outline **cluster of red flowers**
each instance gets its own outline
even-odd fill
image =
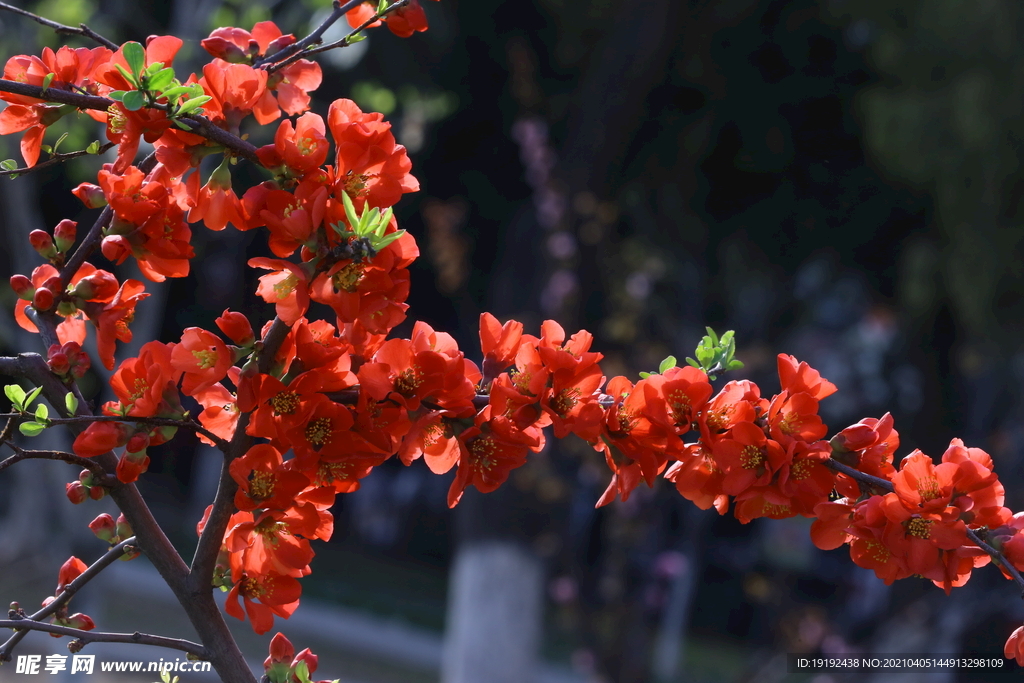
[[[777,357],[781,391],[769,399],[750,381],[730,381],[715,396],[706,371],[693,367],[672,368],[636,382],[618,376],[607,382],[586,330],[569,337],[555,321],[544,321],[538,338],[485,312],[480,319],[481,366],[466,357],[451,336],[419,322],[408,339],[387,337],[406,317],[410,265],[419,254],[414,238],[399,228],[389,208],[418,187],[407,153],[380,114],[363,112],[352,100],[336,100],[325,119],[306,110],[322,76],[316,63],[289,58],[277,69],[270,58],[296,41],[267,21],[250,30],[221,28],[201,43],[215,59],[184,81],[205,92],[204,114],[209,123],[235,136],[250,114],[262,126],[281,118],[272,142],[251,154],[272,178],[237,195],[230,172],[239,153],[177,124],[159,93],[147,92],[149,107],[113,102],[105,112],[89,111],[119,148],[116,160],[73,191],[88,208],[109,207],[100,245],[103,256],[119,265],[131,256],[150,281],[186,276],[193,253],[189,224],[202,221],[208,229],[267,229],[271,257],[251,259],[248,265],[264,270],[257,292],[287,329],[283,342],[267,349],[243,314],[226,310],[215,322],[221,334],[189,327],[175,343],[150,342],[117,366],[110,383],[116,399],[102,406],[106,420],[93,422],[73,442],[76,455],[88,458],[123,448],[115,474],[122,483],[134,482],[149,467],[148,447],[166,442],[187,419],[182,393],[200,404],[201,439],[216,445],[241,444],[245,452],[228,466],[238,489],[212,584],[230,590],[226,610],[263,633],[296,609],[313,553],[310,541],[331,537],[335,495],[357,489],[360,479],[393,455],[408,465],[421,457],[436,474],[457,468],[447,499],[454,507],[469,485],[489,493],[545,444],[545,426],[559,439],[574,433],[603,454],[613,476],[598,506],[663,476],[699,508],[733,512],[744,523],[756,518],[815,517],[811,536],[821,549],[849,544],[853,560],[886,581],[921,574],[949,592],[991,557],[971,540],[980,533],[1016,567],[1024,568],[1024,517],[1011,515],[988,454],[954,440],[938,465],[918,450],[893,467],[898,438],[890,416],[860,421],[827,441],[818,403],[837,390],[815,370],[787,354]],[[12,279],[19,325],[35,332],[41,315],[62,317],[48,360],[52,371],[68,382],[87,370],[85,319],[93,321],[102,364],[114,370],[115,341],[129,341],[135,306],[147,296],[142,285],[83,262],[74,273],[62,271],[76,240],[76,224],[64,220],[52,234],[36,230],[29,239],[47,263]],[[134,90],[140,61],[153,73],[171,66],[182,41],[164,35],[132,49],[63,49],[9,59],[4,78],[42,87],[103,96]],[[0,114],[0,134],[23,132],[22,153],[29,166],[37,161],[45,128],[72,109],[22,95],[0,93],[9,104]],[[275,683],[309,678],[317,659],[277,636],[265,667]],[[422,7],[413,0],[384,18],[400,37],[427,29]],[[66,491],[75,503],[104,495],[102,484],[87,470]],[[89,526],[111,544],[131,535],[126,522],[101,515]],[[374,19],[377,7],[367,1],[348,12],[353,27]],[[333,309],[334,323],[306,319],[313,300]],[[61,570],[58,592],[86,567],[73,557]],[[155,146],[155,163],[134,165],[141,138]],[[91,629],[89,617],[57,611],[58,622]],[[203,184],[198,165],[216,153],[223,161]],[[1020,631],[1006,645],[1023,662]],[[211,511],[196,527],[202,536]]]

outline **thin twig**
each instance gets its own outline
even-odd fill
[[[337,41],[319,46],[315,48],[307,49],[302,52],[294,54],[268,68],[269,73],[273,73],[304,57],[320,53],[337,48],[345,47],[351,44],[352,38],[376,22],[392,12],[409,4],[410,0],[398,0],[360,25],[343,38]]]
[[[58,165],[72,159],[88,155],[101,155],[113,148],[118,143],[108,142],[100,147],[95,153],[83,150],[65,153],[55,153],[48,159],[31,167],[26,167],[18,168],[7,171],[0,171],[0,176],[11,176],[12,178],[40,170],[51,166]]]
[[[103,642],[148,645],[178,650],[194,655],[201,659],[206,659],[208,655],[206,650],[202,645],[186,640],[140,633],[112,633],[88,631],[31,620],[32,619],[14,619],[0,620],[0,628],[8,628],[20,631],[38,631],[74,637],[84,644],[95,642]]]
[[[228,441],[211,432],[198,423],[192,420],[178,420],[170,418],[152,417],[112,416],[108,415],[100,416],[92,416],[85,415],[66,418],[49,418],[48,421],[53,425],[90,423],[95,422],[129,422],[147,424],[158,426],[170,426],[184,428],[205,436],[215,443],[218,448],[227,448]],[[0,413],[0,417],[32,419],[32,414],[10,413]]]
[[[99,34],[90,28],[85,23],[80,23],[78,28],[67,26],[35,14],[26,10],[22,9],[0,2],[0,10],[4,10],[24,16],[52,29],[58,34],[71,35],[77,35],[89,38],[102,45],[114,51],[118,50],[120,46]]]
[[[31,621],[38,621],[49,617],[69,602],[74,595],[87,583],[97,576],[101,571],[125,554],[127,548],[136,546],[136,538],[132,536],[109,549],[105,554],[91,565],[80,575],[70,583],[46,606],[28,617]],[[27,635],[28,630],[15,632],[0,648],[0,663],[11,660],[11,650]]]
[[[334,0],[332,13],[315,29],[309,35],[271,55],[265,56],[254,63],[254,67],[259,67],[265,64],[276,64],[301,52],[312,45],[321,43],[323,34],[347,12],[361,4],[365,0],[350,0],[343,4],[338,0]],[[270,68],[271,73],[277,68]]]
[[[44,90],[42,87],[0,78],[0,92],[8,92],[35,98],[44,101],[70,105],[80,109],[86,109],[106,111],[115,102],[107,98],[51,87]],[[216,127],[206,117],[195,115],[188,117],[181,117],[179,120],[192,127],[192,132],[227,147],[237,154],[255,163],[259,164],[255,146],[228,132]]]
[[[12,441],[7,440],[3,442],[14,450],[15,454],[5,459],[0,462],[0,472],[20,461],[34,459],[41,459],[61,461],[89,470],[98,479],[97,483],[108,488],[116,485],[120,482],[115,478],[110,476],[99,464],[89,459],[78,456],[74,454],[60,451],[32,450],[23,449]]]

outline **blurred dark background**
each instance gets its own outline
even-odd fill
[[[654,369],[665,355],[690,355],[705,326],[735,330],[743,372],[769,394],[776,390],[775,353],[786,352],[808,361],[841,389],[821,407],[832,430],[892,411],[905,455],[917,447],[938,458],[953,436],[991,452],[1013,508],[1020,508],[1024,358],[1016,344],[1024,314],[1020,252],[1024,174],[1021,170],[1024,6],[1013,0],[626,0],[483,2],[424,2],[431,30],[402,41],[380,28],[357,46],[326,55],[314,112],[343,96],[386,114],[410,152],[421,189],[395,207],[401,224],[417,237],[423,256],[414,266],[410,318],[452,332],[473,358],[480,311],[522,320],[532,332],[545,317],[593,332],[608,376]],[[540,611],[507,619],[506,628],[533,632],[545,660],[593,681],[812,680],[786,674],[785,653],[883,652],[997,655],[1024,612],[998,571],[982,569],[950,598],[926,581],[910,578],[888,588],[841,551],[820,552],[808,540],[809,519],[745,524],[695,508],[665,485],[596,511],[593,506],[611,476],[600,457],[580,441],[553,445],[490,497],[468,494],[454,514],[444,506],[449,478],[389,461],[366,479],[361,490],[338,500],[336,538],[320,547],[303,597],[396,617],[429,632],[449,628],[443,680],[460,680],[449,662],[467,642],[451,635],[452,623],[467,617],[445,577],[466,548],[505,546],[535,573],[509,589],[545,596]],[[170,32],[187,39],[179,64],[201,64],[199,42],[212,28],[273,18],[284,31],[303,34],[327,12],[326,2],[208,1],[44,0],[23,5],[70,25],[82,21],[118,41]],[[194,274],[160,289],[135,327],[137,339],[176,340],[184,326],[208,326],[227,305],[267,319],[241,255],[263,254],[253,233],[211,233],[196,226]],[[210,460],[181,435],[157,455],[142,487],[186,548],[210,490]],[[96,171],[85,162],[3,183],[3,223],[11,245],[33,219],[51,227],[67,215],[91,220],[67,191]],[[0,12],[3,57],[58,44],[52,32]],[[31,271],[34,255],[12,247],[0,260],[3,273]],[[1007,670],[951,673],[947,681],[1009,681]],[[84,123],[70,126],[65,149],[83,148],[98,132]],[[28,348],[5,316],[2,339],[7,354]],[[238,186],[263,179],[240,166]],[[7,138],[5,157],[17,157],[17,146]],[[815,683],[845,680],[822,674]]]

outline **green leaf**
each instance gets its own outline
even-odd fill
[[[145,67],[145,61],[146,57],[145,48],[138,42],[131,41],[126,43],[122,46],[122,53],[131,70],[133,75],[137,76],[141,74]]]
[[[36,436],[46,429],[46,425],[35,422],[26,422],[19,425],[19,431],[26,436],[32,437]]]
[[[87,146],[85,151],[89,154],[94,154],[92,155],[98,154],[101,146],[98,140],[92,142]]]
[[[57,153],[56,152],[59,146],[68,136],[68,132],[64,132],[53,145],[53,153]]]
[[[188,131],[194,130],[188,125],[182,122],[176,120],[173,121],[174,125],[183,130]]]
[[[701,368],[698,362],[692,358],[688,357],[687,356],[686,361],[689,365],[690,365],[697,368]]]
[[[346,38],[346,43],[349,45],[360,42],[366,39],[368,37],[364,34],[360,33],[353,33]]]
[[[294,675],[300,683],[312,683],[312,682],[309,676],[308,666],[305,660],[301,660],[294,668]]]
[[[640,372],[639,375],[642,378],[647,378],[649,377],[653,374],[649,372]]]
[[[126,92],[122,100],[122,103],[125,108],[130,111],[137,111],[143,108],[146,103],[144,92],[135,90],[137,91],[132,91]]]
[[[204,104],[212,99],[210,96],[202,95],[203,96],[194,97],[181,104],[177,112],[178,117],[199,109]]]
[[[45,144],[40,146],[40,149],[48,154],[52,153],[52,147],[49,145],[45,145]]]
[[[373,246],[376,251],[380,251],[405,234],[406,230],[399,230],[395,232],[376,239]]]
[[[728,370],[733,370],[740,369],[744,367],[744,363],[740,361],[736,360],[731,360],[727,365],[725,369]]]
[[[77,411],[78,404],[78,400],[74,394],[69,392],[65,396],[65,406],[69,415],[75,415]]]
[[[31,391],[27,396],[24,405],[26,408],[32,404],[42,391],[42,387],[38,387]]]
[[[13,159],[7,159],[0,162],[0,169],[7,171],[12,171],[18,168],[17,162]]]
[[[135,75],[131,73],[119,64],[115,64],[116,68],[123,77],[134,87],[138,87],[139,82]]]
[[[389,0],[379,0],[376,12],[377,14],[381,14],[383,12],[388,8],[389,4]]]
[[[146,88],[151,91],[160,94],[166,88],[173,83],[175,76],[173,69],[169,68],[165,68],[157,72],[146,80]]]
[[[45,423],[48,417],[48,408],[46,404],[40,403],[37,407],[35,413],[36,421],[40,423]]]
[[[48,73],[44,78],[41,87],[44,94],[49,87],[56,73]]]
[[[107,97],[115,101],[121,102],[123,98],[127,91],[118,90],[107,93]]]
[[[20,411],[24,409],[26,393],[22,387],[16,384],[11,384],[4,387],[5,394],[11,402],[14,408]]]
[[[154,62],[145,68],[145,76],[151,77],[160,71],[164,69],[164,63],[160,62]]]
[[[172,102],[176,102],[179,97],[184,94],[192,94],[192,88],[189,86],[183,86],[179,85],[162,91],[162,95]]]
[[[677,366],[677,359],[673,356],[670,355],[661,362],[659,366],[659,373],[663,374],[669,369],[673,368]]]
[[[712,328],[706,326],[706,330],[711,340],[711,346],[718,346],[719,342],[718,338],[716,334]]]
[[[341,194],[347,219],[352,230],[356,231],[359,221],[359,216],[356,214],[354,205],[347,192],[342,192]]]

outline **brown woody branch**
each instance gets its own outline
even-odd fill
[[[103,468],[93,461],[73,454],[60,451],[30,450],[23,449],[12,441],[6,439],[2,442],[14,450],[15,454],[5,459],[0,462],[0,472],[20,461],[34,459],[42,459],[66,462],[87,470],[93,473],[97,479],[97,483],[105,487],[110,488],[119,484],[118,480],[107,473]]]
[[[100,147],[95,153],[84,150],[66,153],[55,153],[48,159],[31,167],[25,167],[17,168],[7,171],[0,171],[0,176],[9,176],[13,178],[52,166],[61,164],[71,159],[89,155],[101,155],[113,148],[118,143],[108,142]]]
[[[33,620],[27,618],[0,620],[0,628],[9,628],[22,632],[37,631],[74,637],[84,645],[95,642],[123,643],[132,644],[149,645],[182,651],[193,655],[200,659],[208,659],[208,653],[202,645],[185,640],[140,633],[114,633],[87,631]]]
[[[89,38],[102,45],[114,51],[118,50],[120,46],[99,34],[85,24],[80,23],[78,28],[67,26],[19,8],[0,2],[0,10],[4,10],[24,16],[42,25],[49,27],[59,34],[66,35],[76,35]]]
[[[350,0],[343,4],[338,0],[334,0],[332,13],[315,29],[307,36],[271,55],[265,56],[254,63],[255,68],[269,63],[274,65],[268,70],[272,72],[285,65],[281,63],[288,58],[288,63],[295,61],[291,57],[301,53],[312,45],[321,44],[323,34],[347,12],[361,4],[365,0]]]
[[[178,420],[170,418],[153,417],[109,416],[83,416],[64,418],[49,418],[49,422],[53,425],[87,424],[94,422],[126,422],[146,424],[156,426],[170,426],[184,428],[205,436],[215,443],[218,448],[227,447],[228,441],[214,434],[193,420]],[[17,418],[21,417],[32,418],[31,414],[11,413],[0,413],[0,418]]]
[[[115,102],[105,97],[96,96],[58,88],[46,88],[4,79],[0,79],[0,92],[7,92],[35,98],[43,101],[69,105],[82,109],[106,111]],[[177,119],[192,128],[192,132],[208,139],[229,149],[238,155],[260,165],[254,145],[228,132],[216,127],[205,117],[197,115]]]
[[[410,0],[399,0],[373,16],[340,40],[294,54],[268,68],[268,72],[272,73],[285,67],[303,57],[324,52],[332,49],[346,47],[353,42],[353,38],[374,23],[394,11],[409,4]],[[351,2],[346,5],[357,6],[360,2]]]

